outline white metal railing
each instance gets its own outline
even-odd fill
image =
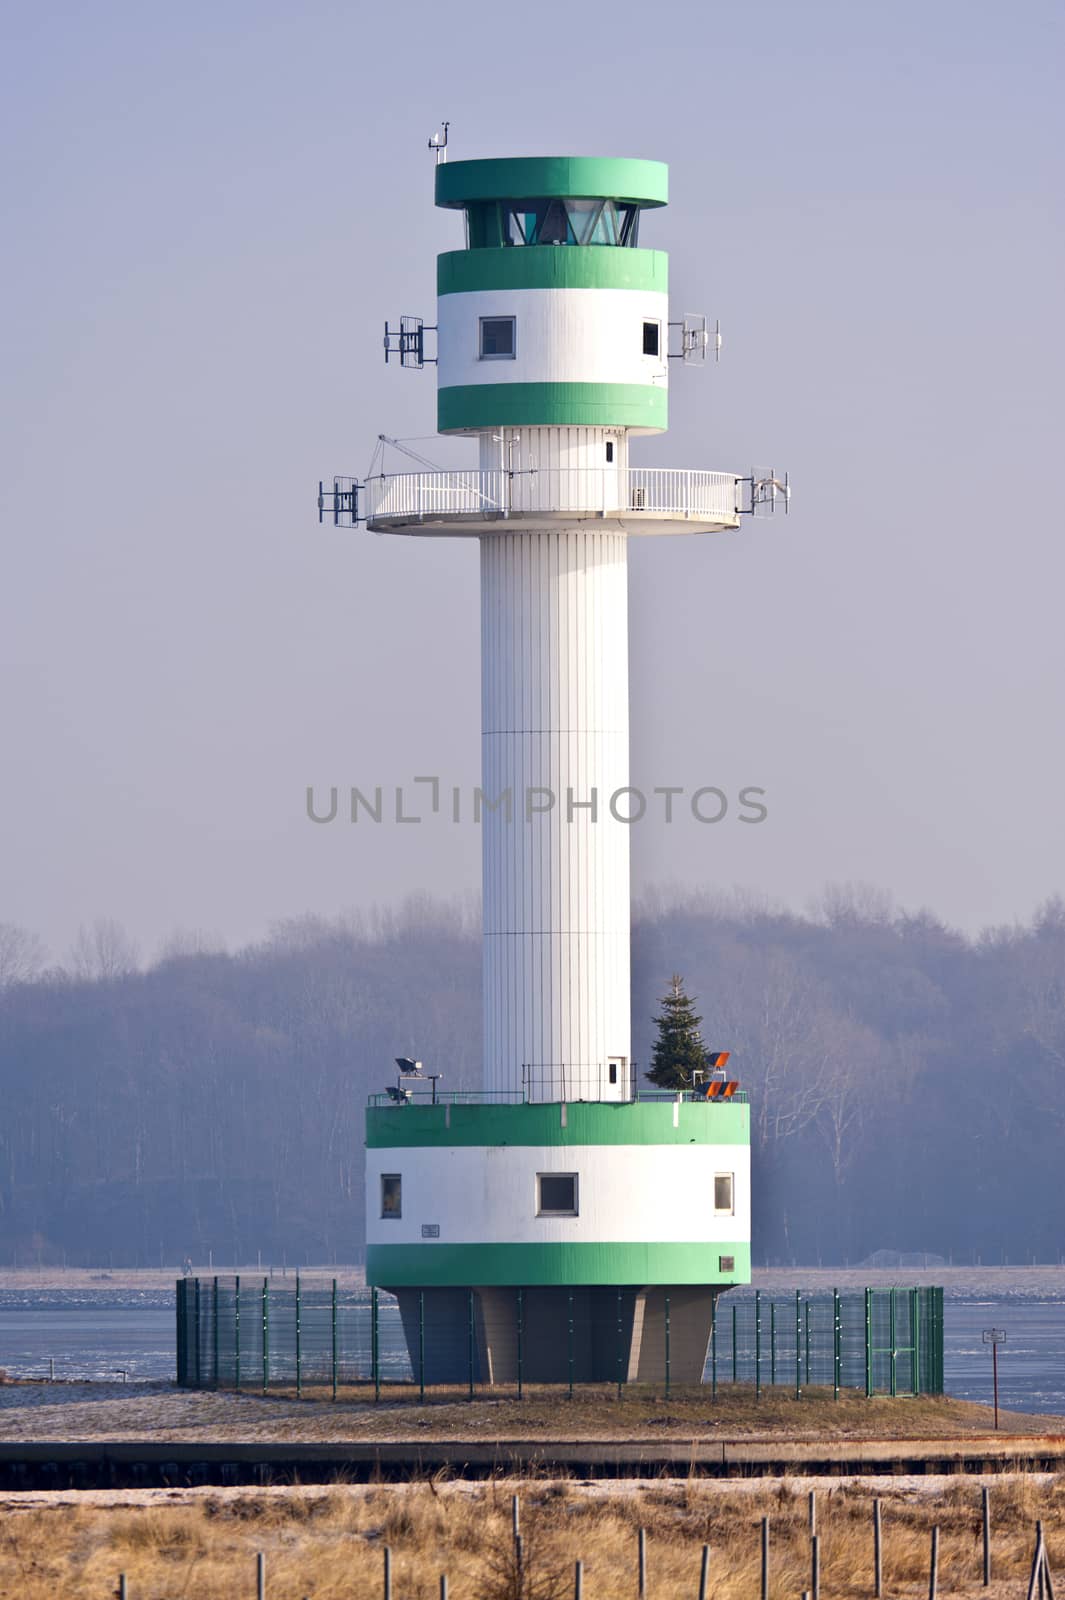
[[[366,511],[368,522],[419,519],[430,521],[440,517],[494,518],[537,513],[625,517],[644,515],[703,521],[734,522],[740,509],[740,479],[733,473],[676,469],[605,467],[531,469],[527,471],[429,471],[373,477],[366,483]]]

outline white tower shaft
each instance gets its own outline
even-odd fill
[[[629,1098],[630,1019],[629,964],[629,847],[626,800],[628,765],[627,535],[617,531],[587,531],[583,528],[491,533],[481,537],[482,761],[483,807],[484,1035],[485,1088],[491,1091],[522,1091],[535,1101]]]

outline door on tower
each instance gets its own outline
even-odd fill
[[[608,1057],[606,1083],[604,1087],[604,1098],[615,1100],[627,1100],[631,1098],[631,1085],[628,1058],[623,1056]]]

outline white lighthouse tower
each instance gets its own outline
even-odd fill
[[[629,437],[666,430],[670,357],[699,358],[707,346],[705,319],[670,319],[666,255],[640,240],[667,199],[667,167],[643,159],[523,158],[439,163],[435,202],[464,216],[467,247],[438,256],[438,429],[476,439],[478,463],[463,471],[377,475],[362,485],[334,480],[333,513],[385,533],[477,538],[480,545],[481,599],[484,1072],[481,1095],[422,1097],[405,1089],[374,1098],[367,1115],[367,1281],[397,1293],[413,1349],[416,1316],[429,1379],[460,1376],[469,1360],[486,1382],[514,1376],[521,1350],[527,1378],[659,1377],[669,1360],[676,1380],[701,1377],[717,1290],[750,1279],[749,1112],[742,1093],[714,1083],[676,1094],[640,1091],[630,1052],[629,829],[643,802],[628,782],[627,549],[632,536],[721,533],[777,489],[731,472],[629,466]],[[433,330],[408,317],[385,341],[409,365],[423,365]]]

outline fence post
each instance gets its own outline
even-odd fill
[[[622,1354],[623,1338],[622,1303],[622,1290],[619,1285],[616,1290],[616,1371],[617,1399],[621,1400],[622,1386],[623,1358]]]
[[[241,1387],[241,1362],[240,1339],[240,1278],[238,1274],[235,1278],[235,1388],[238,1393]]]
[[[982,1488],[982,1522],[983,1544],[983,1587],[989,1587],[991,1580],[991,1551],[990,1490],[987,1486]]]
[[[194,1281],[194,1318],[195,1334],[194,1357],[195,1380],[197,1389],[201,1387],[202,1368],[201,1353],[201,1295],[200,1280],[198,1276]]]
[[[712,1306],[711,1349],[712,1403],[716,1403],[717,1393],[717,1301],[716,1296]]]
[[[566,1295],[566,1316],[568,1320],[566,1324],[566,1360],[569,1370],[569,1397],[572,1401],[572,1363],[574,1363],[574,1327],[572,1323],[572,1289]]]
[[[820,1600],[820,1539],[816,1534],[811,1537],[811,1594],[812,1600]]]
[[[920,1392],[919,1340],[918,1336],[919,1320],[919,1291],[915,1286],[910,1292],[910,1323],[911,1347],[911,1393],[916,1397]]]
[[[1052,1580],[1048,1588],[1049,1571],[1046,1553],[1042,1521],[1036,1521],[1036,1538],[1031,1573],[1027,1590],[1026,1600],[1053,1600]]]
[[[127,1600],[128,1591],[126,1574],[124,1572],[119,1574],[119,1600]]]
[[[268,1278],[264,1277],[262,1289],[262,1391],[264,1395],[268,1392],[269,1376],[269,1319]]]
[[[737,1306],[734,1301],[732,1308],[732,1380],[734,1385],[738,1380],[737,1355]]]
[[[801,1291],[796,1289],[795,1320],[796,1354],[795,1393],[795,1398],[800,1400],[802,1395],[801,1342]]]
[[[475,1340],[474,1300],[473,1289],[468,1288],[468,1317],[467,1340],[468,1374],[468,1398],[472,1400],[474,1396],[474,1362]]]
[[[419,1397],[420,1403],[424,1403],[425,1395],[425,1307],[424,1290],[419,1290]]]
[[[874,1520],[874,1560],[875,1600],[882,1600],[883,1590],[882,1531],[882,1502],[878,1497],[874,1502],[873,1512]]]
[[[776,1386],[776,1322],[775,1301],[771,1300],[770,1305],[770,1340],[771,1350],[770,1379],[771,1387]]]
[[[761,1295],[760,1290],[755,1290],[755,1380],[756,1400],[760,1402],[761,1396]]]
[[[296,1390],[297,1398],[301,1398],[302,1390],[302,1314],[301,1281],[297,1270],[295,1285],[295,1351],[296,1373]]]
[[[938,1525],[933,1527],[931,1534],[930,1568],[929,1583],[929,1600],[936,1600],[938,1579],[939,1529]]]
[[[864,1303],[865,1321],[865,1390],[867,1399],[873,1396],[872,1344],[871,1289],[866,1286]]]
[[[386,1545],[383,1552],[383,1600],[392,1600],[392,1552]]]
[[[523,1291],[521,1287],[516,1290],[517,1346],[517,1396],[519,1400],[523,1398],[524,1372],[524,1314]]]
[[[664,1296],[664,1345],[665,1367],[665,1395],[667,1402],[670,1396],[671,1374],[671,1337],[670,1314],[670,1297],[668,1293]]]
[[[708,1600],[708,1586],[710,1546],[705,1543],[702,1548],[699,1594],[699,1600]]]
[[[583,1565],[582,1561],[578,1559],[575,1563],[574,1588],[574,1600],[583,1600]]]
[[[646,1529],[642,1527],[638,1530],[638,1592],[639,1600],[645,1600],[646,1592]]]
[[[187,1280],[179,1279],[176,1284],[176,1381],[179,1386],[185,1385],[187,1381]]]
[[[842,1368],[841,1307],[838,1288],[833,1288],[833,1378],[834,1400],[838,1401],[840,1397]]]
[[[371,1290],[371,1350],[372,1372],[374,1387],[374,1399],[376,1405],[380,1399],[379,1322],[379,1299],[377,1286],[373,1286]]]
[[[808,1298],[804,1304],[804,1331],[805,1353],[805,1386],[810,1387],[810,1302]]]
[[[769,1519],[766,1515],[761,1521],[761,1600],[769,1600],[769,1551],[770,1547],[769,1532]]]
[[[256,1559],[256,1590],[257,1600],[265,1600],[265,1556],[264,1552],[258,1552]]]
[[[890,1356],[890,1393],[893,1398],[897,1396],[897,1358],[896,1289],[893,1285],[889,1292],[889,1334]]]
[[[337,1280],[333,1277],[331,1291],[331,1357],[332,1379],[332,1398],[335,1403],[337,1398],[338,1382],[338,1301]]]
[[[218,1387],[219,1375],[219,1288],[218,1277],[214,1275],[213,1282],[213,1378],[214,1386]]]

